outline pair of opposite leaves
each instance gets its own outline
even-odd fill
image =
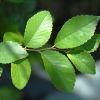
[[[79,45],[87,45],[91,44],[90,40],[89,39],[93,36],[96,28],[97,23],[100,17],[96,16],[80,15],[82,16],[78,16],[74,17],[66,22],[61,29],[55,41],[55,45],[54,46],[58,48],[70,48],[72,49],[67,55],[69,58],[81,72],[90,73],[95,73],[95,63],[93,59],[90,54],[89,54],[85,51],[83,51],[85,46],[80,47],[82,46]],[[13,83],[18,89],[23,89],[26,84],[27,83],[31,73],[31,70],[29,62],[27,58],[28,54],[25,49],[25,48],[22,48],[18,43],[14,42],[8,41],[6,33],[5,33],[4,37],[4,41],[6,40],[6,42],[3,42],[0,45],[0,63],[4,63],[2,64],[8,63],[12,63],[11,66],[11,75]],[[49,51],[45,51],[41,52],[41,53],[45,67],[52,81],[57,88],[61,90],[70,91],[72,90],[75,82],[75,74],[74,69],[67,57],[56,51],[55,51],[47,50]],[[50,37],[52,29],[52,19],[50,13],[47,11],[41,11],[29,19],[27,23],[25,31],[24,40],[26,48],[38,48],[42,47],[48,40]],[[82,50],[73,50],[74,47],[82,48]],[[97,39],[97,38],[95,39],[96,41]],[[85,42],[89,41],[88,42],[88,43]],[[98,44],[98,42],[95,43]],[[92,41],[94,38],[91,40]],[[80,60],[81,58],[81,62]]]

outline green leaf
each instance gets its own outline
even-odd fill
[[[55,46],[58,48],[73,48],[79,46],[83,44],[93,36],[96,28],[97,23],[99,19],[99,17],[95,16],[81,15],[82,16],[77,16],[72,18],[66,22],[65,23],[59,32],[55,41]]]
[[[99,37],[100,35],[99,34],[95,34],[91,39],[84,44],[76,48],[77,49],[83,50],[89,52],[90,53],[96,51],[99,46]]]
[[[11,75],[12,81],[16,88],[19,89],[23,89],[26,85],[27,84],[30,77],[31,71],[30,63],[29,63],[28,59],[22,59],[20,60],[15,62],[11,64]]]
[[[3,68],[1,66],[0,69],[0,78],[3,72]]]
[[[22,48],[23,47],[18,44],[18,43],[10,41],[5,41],[7,42],[1,42],[0,45],[0,63],[6,64],[7,63],[11,63],[20,59],[24,58],[28,56],[28,53],[24,50],[26,49]]]
[[[95,62],[91,55],[85,51],[84,51],[73,50],[69,52],[68,53],[67,55],[72,62],[80,72],[90,74],[95,74]]]
[[[18,32],[16,33],[11,32],[8,32],[4,33],[3,41],[13,41],[18,43],[23,44],[24,42],[23,36],[19,33]]]
[[[52,29],[52,19],[50,13],[47,11],[42,11],[38,13],[31,17],[28,21],[26,26],[24,39],[25,41],[26,47],[34,48],[38,48],[42,46],[47,42],[50,37]]]
[[[44,62],[45,68],[48,73],[51,80],[57,89],[64,91],[69,91],[69,92],[73,90],[75,82],[75,74],[74,69],[72,65],[68,59],[67,58],[67,57],[56,51],[45,51],[41,53],[43,61]]]

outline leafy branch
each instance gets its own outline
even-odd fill
[[[26,85],[27,84],[31,74],[31,66],[29,61],[29,57],[31,56],[30,52],[35,52],[40,53],[45,67],[45,69],[48,74],[50,78],[50,79],[56,88],[62,91],[67,91],[69,92],[73,90],[75,84],[76,78],[75,72],[74,68],[72,64],[73,63],[77,69],[78,70],[83,73],[90,74],[94,74],[96,73],[95,68],[95,62],[93,58],[90,53],[95,51],[99,47],[100,41],[100,34],[94,34],[98,23],[100,18],[99,16],[83,15],[73,17],[67,21],[65,22],[60,31],[59,31],[54,43],[54,46],[47,48],[40,48],[48,42],[48,41],[52,32],[53,23],[52,18],[50,12],[46,11],[41,11],[30,18],[27,22],[25,30],[24,37],[19,33],[7,32],[5,33],[3,38],[3,42],[0,43],[0,63],[3,64],[7,64],[11,63],[11,76],[12,82],[16,88],[21,89],[23,89]],[[0,67],[0,75],[1,77],[3,71],[2,67]],[[66,55],[62,54],[63,51]],[[33,54],[33,58],[35,59],[35,57]]]

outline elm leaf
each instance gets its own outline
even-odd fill
[[[77,16],[72,18],[66,22],[65,23],[59,32],[55,41],[55,47],[60,48],[73,48],[81,45],[88,41],[94,34],[96,27],[97,24],[99,20],[99,17],[98,16],[80,15],[82,16]]]
[[[42,11],[38,13],[31,17],[28,21],[26,26],[24,38],[26,46],[27,47],[34,48],[38,48],[42,46],[47,42],[50,37],[52,29],[52,19],[50,13],[47,11]]]
[[[27,84],[31,74],[31,69],[30,64],[28,60],[29,59],[22,59],[20,60],[15,62],[11,64],[11,75],[12,81],[15,87],[20,90],[21,89],[23,89],[26,85]]]
[[[76,50],[71,50],[70,53],[69,51],[67,55],[68,57],[80,72],[90,74],[95,74],[96,73],[95,68],[95,62],[91,55],[85,51],[81,51],[80,49],[80,51]]]
[[[28,54],[24,48],[21,47],[23,46],[19,46],[21,45],[15,42],[9,41],[5,41],[7,42],[1,42],[0,45],[0,63],[4,64],[9,63],[11,63],[20,59],[22,59],[28,56]]]
[[[69,92],[73,90],[75,82],[75,74],[74,69],[72,65],[65,55],[62,54],[56,51],[52,51],[48,50],[49,51],[43,51],[41,54],[44,64],[46,70],[52,82],[57,89],[64,91],[69,91]]]

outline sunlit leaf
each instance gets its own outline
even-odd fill
[[[66,22],[65,23],[61,29],[58,34],[55,42],[55,46],[58,48],[73,48],[81,45],[88,41],[94,34],[98,20],[99,20],[99,17],[95,16],[81,15],[82,16],[77,16],[72,18]]]
[[[11,64],[11,75],[12,81],[16,88],[21,89],[23,89],[26,85],[27,84],[30,77],[31,71],[31,67],[29,62],[28,59],[22,59],[20,60],[15,62]]]
[[[26,47],[37,48],[41,47],[42,46],[47,42],[50,37],[52,29],[52,19],[50,13],[47,11],[42,11],[33,16],[29,19],[26,26],[24,39],[25,41]]]

